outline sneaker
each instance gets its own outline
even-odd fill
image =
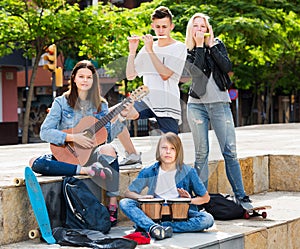
[[[141,157],[141,153],[137,154],[131,153],[133,154],[127,154],[129,153],[125,152],[125,157],[119,164],[120,168],[123,168],[121,167],[130,165],[131,166],[136,165],[140,165],[142,164]]]
[[[253,208],[253,207],[251,203],[252,202],[249,197],[250,196],[245,196],[241,199],[239,199],[240,204],[245,210],[249,210],[249,209]]]
[[[107,206],[107,210],[109,211],[110,216],[111,226],[115,226],[117,224],[118,210],[117,205],[109,204],[111,205]]]
[[[154,226],[150,228],[150,236],[158,240],[162,240],[166,238],[171,238],[173,234],[173,230],[172,227],[163,227],[159,225],[154,225]]]
[[[105,180],[106,179],[112,179],[112,171],[109,169],[111,168],[103,167],[102,163],[96,162],[92,164],[87,170],[88,175],[93,176],[98,176]]]

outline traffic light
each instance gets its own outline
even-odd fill
[[[126,96],[125,95],[125,81],[123,80],[117,84],[118,86],[118,90],[119,94]]]
[[[56,80],[55,81],[56,87],[62,87],[63,85],[63,72],[61,67],[57,67],[59,68],[56,68],[55,72],[55,76]]]
[[[57,60],[57,55],[56,46],[55,44],[51,44],[46,50],[47,54],[45,55],[44,56],[44,60],[48,61],[48,64],[46,64],[42,67],[45,69],[49,70],[50,72],[54,72],[56,70]]]

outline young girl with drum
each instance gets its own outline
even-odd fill
[[[209,202],[210,198],[206,189],[197,174],[195,169],[183,163],[183,148],[180,138],[174,133],[169,132],[162,135],[158,143],[156,151],[156,156],[157,162],[150,166],[142,169],[135,180],[129,186],[125,194],[125,198],[120,201],[119,205],[124,214],[132,220],[135,224],[137,229],[141,229],[150,233],[150,237],[160,240],[167,238],[172,237],[173,232],[177,233],[184,232],[195,232],[210,228],[214,224],[214,219],[210,214],[203,211],[198,211],[197,205],[200,205]],[[187,220],[169,220],[161,219],[156,222],[145,214],[141,208],[141,204],[140,199],[153,199],[160,198],[165,200],[177,198],[186,198],[190,199],[190,203]],[[148,188],[147,195],[140,194],[144,188]]]

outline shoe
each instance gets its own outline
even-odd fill
[[[154,226],[150,228],[150,236],[158,240],[162,240],[166,238],[171,238],[173,234],[173,230],[172,227],[163,227],[159,225],[154,225]]]
[[[106,179],[112,179],[112,171],[107,167],[102,167],[104,166],[100,163],[98,162],[94,162],[87,171],[89,176],[98,176],[105,180]]]
[[[115,226],[117,224],[118,210],[117,205],[109,204],[111,205],[107,206],[107,210],[109,211],[110,216],[111,226]]]
[[[245,196],[241,199],[239,199],[240,204],[245,210],[249,210],[249,209],[253,208],[253,207],[251,203],[252,202],[249,197],[250,196]]]
[[[125,158],[119,163],[119,167],[122,168],[122,166],[135,165],[140,165],[142,164],[141,157],[141,153],[137,154],[131,153],[133,154],[127,154],[129,153],[125,152]]]

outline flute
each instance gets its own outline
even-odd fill
[[[142,37],[140,36],[136,36],[134,37],[127,37],[128,40],[138,39],[142,39]],[[167,36],[153,36],[153,39],[163,39],[167,38]]]

